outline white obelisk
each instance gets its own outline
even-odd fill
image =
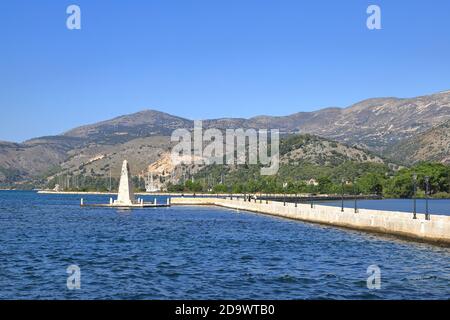
[[[117,200],[113,203],[116,205],[132,205],[137,203],[136,199],[134,194],[132,181],[130,179],[131,175],[130,174],[130,169],[127,160],[124,160],[123,162],[120,181],[119,185],[118,196]]]

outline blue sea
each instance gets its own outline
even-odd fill
[[[384,199],[382,200],[357,200],[357,208],[365,209],[382,210],[406,212],[413,213],[414,204],[412,199]],[[450,200],[446,199],[428,199],[428,213],[434,215],[450,215]],[[426,199],[416,199],[416,213],[426,213]],[[324,201],[320,204],[340,207],[342,205],[341,201]],[[346,200],[344,203],[344,207],[353,209],[355,204],[353,200]]]
[[[34,192],[0,191],[0,299],[450,299],[450,248],[366,233],[278,218],[253,213],[209,207],[180,207],[121,210],[106,208],[80,208],[80,196],[88,203],[109,203],[109,196],[41,195]],[[70,290],[67,285],[67,267],[75,264],[80,270],[80,289]],[[377,266],[380,271],[380,289],[369,289],[367,283],[369,266]],[[397,202],[385,202],[386,209],[398,210]],[[442,206],[448,214],[449,202],[442,202]],[[165,198],[158,198],[158,202],[165,202]]]

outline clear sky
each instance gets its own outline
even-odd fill
[[[334,106],[344,107],[363,99],[381,96],[411,97],[450,89],[450,0],[375,0],[315,1],[285,0],[151,0],[142,1],[86,0],[1,0],[0,8],[0,140],[21,141],[33,137],[60,133],[76,126],[146,109],[154,109],[193,119],[224,117],[249,117],[262,114],[282,115]],[[382,30],[368,30],[366,26],[366,10],[369,4],[379,4],[382,14]],[[66,25],[66,7],[75,3],[81,7],[81,30],[67,30]]]

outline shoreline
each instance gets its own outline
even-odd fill
[[[312,194],[300,193],[296,195],[295,194],[261,193],[238,193],[236,194],[231,194],[234,197],[258,197],[266,198],[264,197],[277,198],[281,199],[285,198],[287,202],[294,202],[293,198],[303,199],[309,201],[313,198],[313,201],[336,201],[341,199],[341,195],[333,194]],[[161,196],[184,197],[207,197],[211,198],[218,197],[231,197],[229,193],[204,193],[182,192],[135,192],[134,195],[149,196]],[[117,195],[117,192],[80,191],[63,191],[41,190],[37,190],[37,194],[50,194],[73,195]],[[381,200],[384,198],[371,195],[358,195],[357,200],[372,200],[376,199]],[[356,197],[346,194],[344,200],[352,200]]]
[[[117,192],[111,192],[89,191],[63,191],[41,190],[37,190],[37,194],[50,194],[73,195],[117,195]],[[138,195],[159,196],[195,196],[193,195],[200,196],[215,196],[218,194],[198,193],[181,193],[159,192],[135,192],[134,194]],[[220,194],[219,192],[218,196],[229,196],[229,193],[225,194]]]
[[[135,192],[136,195],[159,196],[172,196],[179,197],[183,196],[192,197],[196,196],[201,197],[229,197],[231,193],[204,193],[182,192]],[[49,194],[72,195],[117,195],[117,192],[87,191],[64,191],[42,190],[28,190],[6,189],[0,189],[0,191],[35,191],[39,194]],[[357,200],[386,200],[390,199],[407,200],[414,200],[411,198],[402,198],[384,197],[374,198],[373,195],[359,195]],[[264,193],[250,193],[244,194],[240,193],[231,195],[239,197],[258,195],[264,197],[268,195],[272,197],[283,197],[285,194],[271,193],[268,194]],[[317,194],[313,196],[325,200],[335,201],[340,200],[340,196],[335,194],[325,195],[327,194]],[[308,198],[312,194],[300,193],[296,196]],[[436,198],[430,197],[429,200],[450,200],[450,197],[444,198]],[[295,194],[286,194],[286,199],[295,197]],[[347,201],[355,198],[350,195],[345,195]],[[427,198],[421,198],[417,197],[416,200],[424,200]],[[327,197],[339,198],[339,199],[327,199]]]
[[[225,196],[229,197],[230,193],[213,193],[191,192],[135,192],[135,194],[154,195],[160,195],[164,196],[168,195],[179,196],[207,196],[212,197],[217,196]],[[117,195],[117,191],[108,192],[100,191],[64,191],[42,190],[29,190],[32,191],[36,191],[40,194],[101,194],[108,195],[112,194]],[[291,198],[295,197],[295,194],[269,193],[262,193],[257,192],[253,193],[231,193],[232,197],[237,196],[237,197],[250,196],[260,196],[264,197],[267,195],[271,197],[275,196],[278,197],[282,197]],[[312,196],[320,198],[321,197],[325,198],[330,196],[335,197],[339,197],[342,195],[336,194],[318,194],[298,193],[297,196],[302,197],[307,197]],[[373,195],[358,195],[358,198],[373,198]],[[23,190],[11,189],[3,189],[6,190],[17,191],[21,191]],[[346,194],[346,198],[351,196]]]

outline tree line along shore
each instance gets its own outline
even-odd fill
[[[305,167],[298,167],[282,166],[278,174],[273,176],[260,176],[258,166],[245,166],[232,170],[219,166],[208,166],[187,179],[176,184],[168,184],[165,189],[155,192],[159,194],[181,195],[186,194],[259,194],[299,194],[332,195],[340,194],[353,195],[377,195],[384,198],[410,198],[414,196],[421,198],[450,198],[450,166],[437,163],[422,163],[415,166],[394,171],[390,170],[387,166],[374,164],[346,164],[331,170],[325,167],[307,168],[307,173],[300,171]],[[118,192],[118,178],[92,177],[83,177],[82,184],[60,189],[66,193],[92,193],[105,194]],[[142,180],[134,176],[132,180],[137,193],[147,194]],[[51,190],[55,188],[56,181],[52,181],[42,189]]]

